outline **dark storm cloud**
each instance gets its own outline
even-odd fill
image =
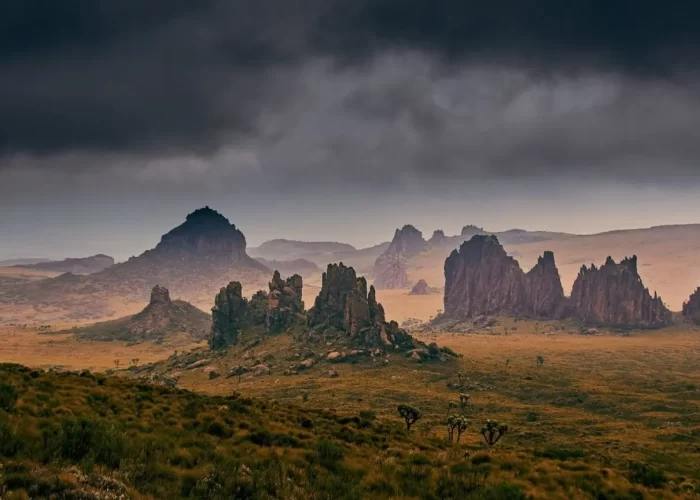
[[[0,6],[0,152],[52,153],[79,150],[115,152],[138,151],[213,153],[221,144],[258,134],[263,116],[283,112],[298,95],[296,72],[320,57],[331,61],[330,73],[365,63],[386,52],[419,52],[448,72],[465,66],[483,64],[524,67],[547,74],[553,72],[611,71],[658,79],[697,69],[700,37],[696,22],[700,15],[700,5],[694,2],[672,2],[593,0],[585,2],[498,0],[485,1],[385,0],[148,0],[66,0],[51,2],[36,0],[6,0]],[[362,107],[375,117],[403,108],[407,89],[389,96],[389,102],[377,101],[371,90],[360,90],[345,103]],[[417,131],[439,131],[447,125],[428,108],[414,111],[410,120]]]

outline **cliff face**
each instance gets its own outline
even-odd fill
[[[564,314],[563,307],[565,300],[564,294],[559,273],[555,263],[553,251],[545,251],[543,256],[539,258],[537,264],[525,275],[525,287],[528,304],[529,313],[536,317],[551,318],[555,318],[560,317]]]
[[[685,320],[693,323],[700,326],[700,286],[697,289],[683,305],[682,313]]]
[[[268,302],[267,313],[265,321],[266,330],[271,333],[277,333],[289,327],[294,321],[297,315],[303,313],[304,309],[304,304],[302,300],[303,281],[301,276],[295,274],[285,280],[281,279],[279,271],[275,271],[272,279],[269,284]]]
[[[506,314],[518,314],[527,309],[527,300],[524,274],[515,260],[508,256],[496,237],[477,235],[467,242],[463,243],[459,249],[452,252],[445,262],[445,281],[444,312],[447,317],[471,317],[479,315]]]
[[[356,276],[355,269],[339,264],[328,264],[327,271],[323,274],[321,291],[315,300],[314,306],[308,313],[309,327],[324,330],[331,328],[344,332],[350,337],[363,344],[392,346],[413,344],[412,338],[397,326],[396,322],[386,323],[383,306],[376,301],[376,292],[373,286],[368,289],[365,278]]]
[[[406,271],[408,264],[408,259],[428,249],[428,244],[423,238],[421,232],[411,225],[406,225],[401,229],[397,229],[390,245],[386,251],[376,260],[374,268],[375,279],[374,286],[381,289],[392,289],[407,288],[408,282]]]
[[[671,313],[656,294],[652,297],[643,284],[637,270],[637,259],[635,255],[631,258],[626,258],[617,265],[610,256],[601,268],[583,266],[572,288],[571,305],[576,316],[588,323],[611,326],[648,328],[668,325],[671,321]]]
[[[235,281],[228,284],[227,288],[221,288],[215,299],[215,304],[212,310],[212,319],[213,317],[210,345],[211,349],[221,349],[237,343],[239,334],[242,328],[247,327],[248,313],[248,301],[242,294],[242,288],[240,283]]]

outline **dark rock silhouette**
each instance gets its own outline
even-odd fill
[[[411,225],[406,225],[401,229],[397,229],[390,245],[384,253],[378,257],[375,263],[374,271],[375,277],[374,286],[380,289],[392,289],[407,288],[408,282],[406,271],[408,263],[408,259],[428,249],[428,244],[423,238],[421,232]]]
[[[700,287],[698,287],[696,291],[689,297],[688,301],[683,304],[682,313],[684,319],[693,323],[700,326]]]
[[[412,288],[408,295],[428,295],[440,292],[440,289],[434,287],[430,287],[424,279],[420,279]]]
[[[565,298],[559,273],[555,263],[553,251],[545,251],[543,256],[539,257],[537,264],[525,275],[525,288],[528,304],[528,313],[536,317],[549,318],[558,318],[565,314],[564,308]]]
[[[215,304],[212,310],[212,326],[210,344],[211,349],[221,349],[237,343],[239,333],[244,327],[249,326],[248,305],[248,301],[242,294],[242,287],[240,282],[233,281],[229,283],[227,287],[221,289],[215,300]]]
[[[266,330],[271,333],[277,333],[291,326],[297,316],[304,312],[304,304],[302,300],[303,281],[301,276],[296,274],[284,280],[280,276],[279,271],[275,271],[272,279],[269,284],[268,302],[267,313],[265,321]]]
[[[589,268],[583,265],[572,288],[571,305],[576,316],[588,323],[610,326],[648,328],[665,326],[671,323],[671,314],[657,295],[652,296],[644,286],[637,270],[637,257],[626,258],[618,264],[609,256],[602,267],[598,268],[594,265]]]

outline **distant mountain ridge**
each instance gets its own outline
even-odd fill
[[[353,246],[345,243],[333,242],[307,242],[295,240],[281,239],[275,239],[266,241],[257,247],[249,248],[250,256],[264,258],[270,260],[292,260],[316,254],[328,254],[347,251],[353,252],[357,249]]]
[[[12,267],[19,267],[47,271],[68,273],[77,274],[92,274],[108,268],[115,264],[114,258],[103,254],[98,254],[89,257],[81,258],[69,258],[59,261],[49,261],[30,264],[17,264]]]

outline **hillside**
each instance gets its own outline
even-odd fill
[[[254,257],[259,257],[271,260],[292,260],[320,254],[329,254],[337,252],[350,251],[356,250],[352,245],[335,242],[309,242],[281,239],[268,240],[257,247],[251,247],[249,250],[250,255]]]
[[[211,315],[200,310],[186,302],[177,300],[171,301],[168,289],[157,286],[152,289],[150,302],[144,310],[132,316],[71,330],[80,339],[104,341],[125,341],[130,342],[152,340],[163,341],[166,336],[181,333],[187,334],[194,340],[202,340],[208,337],[211,327]]]
[[[67,273],[55,278],[0,288],[0,322],[86,322],[133,314],[141,310],[155,284],[165,286],[179,297],[203,309],[210,309],[212,298],[221,286],[235,279],[242,282],[250,294],[266,284],[270,270],[246,254],[246,241],[242,232],[216,211],[206,207],[189,214],[184,223],[165,234],[156,247],[126,261],[89,276],[79,276]]]
[[[51,261],[28,264],[17,264],[16,267],[20,267],[42,271],[47,271],[65,273],[70,273],[79,275],[84,274],[91,274],[102,271],[113,265],[115,261],[112,257],[101,254],[83,258],[68,258],[61,261]]]

